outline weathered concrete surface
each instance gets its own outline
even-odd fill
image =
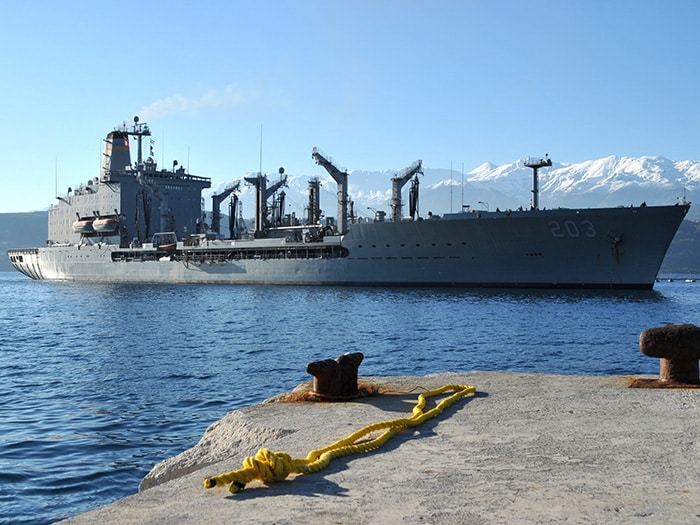
[[[348,524],[365,523],[405,524],[556,523],[636,523],[683,524],[700,522],[700,390],[628,389],[630,378],[477,372],[423,377],[370,378],[395,392],[344,403],[266,403],[233,412],[210,427],[196,447],[156,467],[143,484],[162,483],[115,503],[64,521],[71,525],[99,523],[276,523]],[[431,389],[450,383],[476,385],[477,396],[459,401],[438,418],[395,436],[386,446],[373,453],[336,459],[326,470],[268,485],[254,482],[234,496],[224,488],[204,489],[204,478],[240,468],[243,459],[263,446],[304,458],[309,450],[324,447],[370,423],[409,416],[420,389]]]

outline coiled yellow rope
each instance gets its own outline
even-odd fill
[[[243,468],[206,479],[204,483],[205,489],[230,484],[230,493],[236,493],[252,480],[258,479],[265,483],[284,480],[291,474],[304,474],[318,471],[326,467],[332,459],[351,454],[369,452],[379,448],[398,432],[409,427],[415,427],[440,414],[448,407],[461,398],[476,393],[476,387],[468,385],[446,385],[419,395],[411,417],[371,424],[327,447],[311,451],[304,459],[295,459],[283,452],[273,452],[265,448],[260,449],[254,457],[247,457],[243,462]],[[448,392],[454,392],[451,396],[442,400],[433,408],[424,413],[427,398],[437,396]],[[370,440],[357,443],[363,436],[385,429],[380,435]]]

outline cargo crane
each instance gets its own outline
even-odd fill
[[[237,202],[237,195],[233,192],[238,192],[240,185],[240,181],[236,181],[221,193],[212,195],[212,229],[216,234],[220,234],[220,223],[221,219],[220,208],[221,203],[230,195],[234,193],[233,199]],[[234,235],[232,231],[230,235]]]
[[[531,209],[535,210],[539,209],[538,194],[539,196],[538,179],[538,168],[552,166],[552,161],[546,153],[545,158],[536,158],[528,157],[523,164],[533,170],[533,179],[532,200]]]
[[[409,190],[409,214],[412,219],[415,220],[417,216],[420,218],[419,213],[419,180],[417,176],[412,180],[411,187]]]
[[[260,173],[253,177],[244,177],[245,181],[256,187],[256,200],[255,229],[254,236],[258,238],[266,236],[268,208],[267,201],[277,190],[287,184],[287,177],[284,173],[284,168],[279,168],[280,179],[269,188],[267,186],[267,179],[265,175]]]
[[[238,214],[242,214],[242,210],[240,206],[238,196],[234,193],[229,203],[229,230],[231,239],[239,239],[241,236],[241,232],[245,231],[245,220]]]
[[[286,202],[286,193],[282,190],[277,196],[273,198],[272,204],[270,212],[270,226],[274,227],[278,227],[282,226],[285,220],[284,213]],[[291,227],[291,216],[289,219],[290,223],[289,224]]]
[[[317,147],[313,147],[312,158],[320,165],[326,169],[326,170],[337,183],[337,195],[338,209],[337,228],[339,234],[344,235],[347,231],[348,199],[348,175],[347,171],[342,171],[335,166],[331,161],[320,153]]]
[[[418,160],[414,164],[407,168],[402,172],[391,179],[392,185],[392,198],[391,202],[392,214],[392,221],[397,222],[401,221],[402,206],[401,191],[403,187],[410,178],[417,173],[422,173],[422,160]],[[413,210],[410,215],[413,216]]]

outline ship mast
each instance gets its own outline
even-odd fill
[[[134,123],[131,130],[125,130],[128,135],[136,136],[138,145],[137,154],[137,165],[141,166],[143,161],[142,154],[142,140],[144,136],[150,136],[151,134],[150,130],[147,124],[143,123],[139,125],[139,117],[135,115],[133,119]]]
[[[392,199],[391,203],[392,211],[392,221],[397,222],[401,221],[401,210],[402,206],[401,191],[403,187],[414,174],[418,173],[422,173],[422,160],[418,160],[414,164],[407,168],[401,173],[391,179],[392,185]]]
[[[536,158],[528,157],[523,164],[533,170],[533,184],[531,209],[535,210],[539,209],[539,202],[538,173],[539,168],[551,166],[552,162],[547,153],[544,158]]]
[[[338,188],[337,192],[338,206],[338,232],[342,235],[347,233],[348,187],[348,175],[347,171],[342,171],[336,167],[333,163],[319,152],[317,147],[313,147],[312,157],[316,162],[325,168],[326,170],[336,182]]]

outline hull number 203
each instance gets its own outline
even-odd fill
[[[566,220],[562,222],[555,220],[549,220],[548,224],[551,233],[554,238],[577,238],[584,237],[593,238],[597,236],[596,230],[593,224],[590,220],[582,220],[578,223],[573,220]]]

